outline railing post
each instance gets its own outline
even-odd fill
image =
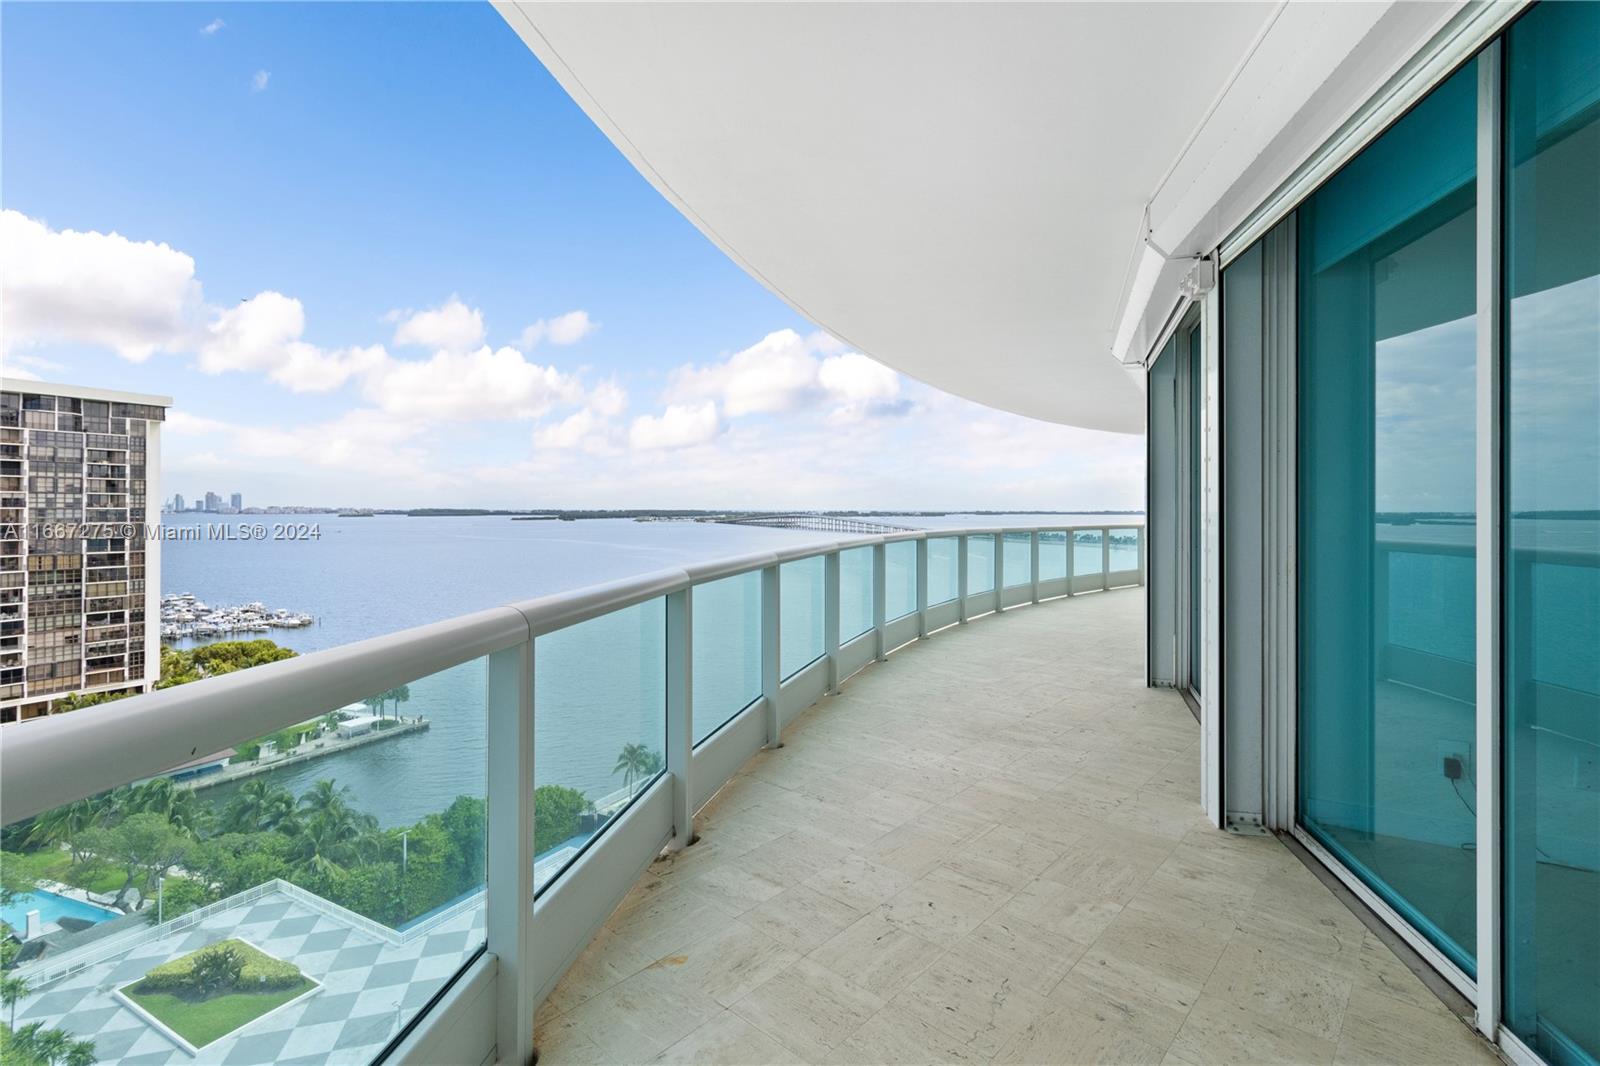
[[[767,747],[782,748],[779,703],[781,677],[780,668],[780,574],[778,565],[762,568],[761,677],[767,728]]]
[[[1039,575],[1040,553],[1040,532],[1036,529],[1030,532],[1030,565],[1031,587],[1031,602],[1036,605],[1040,602],[1040,582]]]
[[[991,536],[994,544],[993,567],[993,582],[995,597],[995,613],[999,614],[1004,610],[1003,597],[1005,584],[1004,575],[1005,533],[997,532]]]
[[[692,674],[693,668],[692,586],[666,595],[666,670],[667,768],[673,779],[673,835],[668,847],[675,852],[695,842],[693,818],[691,778],[693,738]]]
[[[1066,594],[1069,598],[1075,594],[1075,556],[1077,527],[1072,527],[1066,530]]]
[[[918,639],[927,639],[929,632],[927,613],[928,609],[928,586],[929,546],[926,536],[916,539],[916,602],[918,614]]]
[[[1101,530],[1102,560],[1101,570],[1102,574],[1102,590],[1107,592],[1110,588],[1110,529],[1103,526]]]
[[[524,1064],[534,1061],[532,924],[534,896],[535,785],[534,778],[535,738],[533,688],[534,657],[532,639],[488,656],[486,687],[487,789],[487,920],[486,931],[487,947],[497,958],[496,1038],[499,1062]]]
[[[873,546],[873,619],[875,651],[875,657],[878,662],[885,661],[887,652],[885,626],[886,614],[887,578],[886,573],[886,544],[879,542]]]
[[[831,695],[838,693],[840,678],[839,654],[840,640],[841,563],[839,551],[834,551],[824,555],[824,629],[826,664],[827,693]]]
[[[958,536],[958,571],[957,580],[958,622],[962,625],[968,624],[969,546],[969,537],[965,534]]]

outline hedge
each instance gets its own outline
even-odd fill
[[[262,991],[286,989],[299,983],[304,975],[292,964],[269,956],[238,939],[228,939],[199,949],[180,958],[150,969],[134,990],[140,994],[156,992],[179,993],[193,991],[193,970],[196,959],[203,954],[224,947],[231,947],[244,961],[243,970],[234,991]]]

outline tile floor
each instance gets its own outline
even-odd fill
[[[1141,683],[1142,589],[1079,596],[945,631],[866,670],[789,727],[783,749],[759,753],[700,815],[700,843],[654,865],[549,997],[536,1019],[541,1064],[676,1062],[717,1063],[1473,1063],[1498,1059],[1283,846],[1271,838],[1230,836],[1207,827],[1198,804],[1198,728],[1178,696]]]

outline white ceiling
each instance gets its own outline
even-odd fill
[[[1109,355],[1146,207],[1280,9],[1272,4],[500,4],[500,11],[575,99],[656,187],[734,260],[812,321],[874,358],[941,389],[1024,415],[1091,428],[1131,432],[1142,430],[1142,382]]]

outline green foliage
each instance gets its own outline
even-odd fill
[[[582,816],[593,811],[593,805],[581,791],[560,785],[544,785],[535,788],[535,854],[541,854],[577,834]]]
[[[122,868],[125,878],[121,892],[135,886],[145,891],[173,867],[181,863],[193,845],[192,838],[156,812],[140,812],[129,815],[111,828],[96,827],[84,833],[84,846],[95,855]]]
[[[631,793],[635,784],[651,779],[662,768],[663,762],[661,755],[644,744],[628,743],[622,748],[613,772],[624,774],[624,785]]]
[[[228,939],[205,947],[151,969],[132,989],[137,994],[164,992],[204,999],[233,990],[275,991],[297,986],[304,977],[294,964],[273,958],[237,939]]]
[[[160,913],[151,912],[152,921],[158,917],[165,922],[188,912],[217,901],[221,896],[203,883],[190,877],[167,877],[158,888],[161,899]]]
[[[37,889],[37,878],[31,874],[21,856],[12,853],[0,851],[0,905],[9,905],[18,897],[25,896]]]
[[[268,638],[243,641],[224,641],[184,650],[163,646],[161,660],[161,676],[156,688],[166,688],[207,677],[216,676],[259,665],[291,658],[296,654],[293,650],[281,647]]]
[[[0,1062],[10,1066],[91,1066],[97,1059],[93,1042],[89,1040],[74,1040],[69,1033],[58,1029],[45,1029],[39,1021],[16,1029],[10,1024],[0,1023]]]

